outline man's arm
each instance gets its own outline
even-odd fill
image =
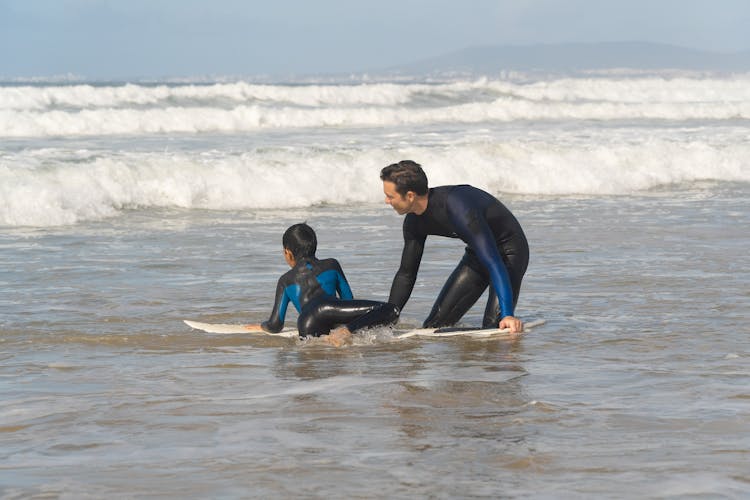
[[[394,278],[389,297],[388,302],[397,306],[399,310],[402,310],[410,296],[417,278],[418,271],[423,253],[426,237],[415,236],[409,232],[405,223],[404,230],[404,244],[400,266]]]
[[[457,233],[474,251],[479,259],[489,272],[493,288],[498,297],[500,305],[500,316],[498,322],[507,317],[513,317],[514,312],[513,299],[513,293],[509,275],[497,247],[494,235],[491,230],[484,215],[479,207],[473,206],[471,201],[462,196],[452,196],[449,200],[449,214]]]

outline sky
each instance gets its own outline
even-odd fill
[[[67,75],[95,79],[225,76],[301,75],[336,73],[361,73],[413,62],[473,46],[581,42],[646,41],[714,51],[731,52],[750,49],[750,0],[257,0],[0,0],[0,78],[49,77]]]

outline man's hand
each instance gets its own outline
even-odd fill
[[[500,320],[498,327],[499,329],[503,329],[508,328],[510,331],[510,333],[521,333],[523,330],[523,324],[521,320],[516,318],[512,316],[505,316]]]

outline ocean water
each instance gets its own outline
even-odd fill
[[[259,84],[241,81],[224,83],[0,84],[0,498],[747,498],[750,486],[750,75],[674,75],[518,76],[500,78]],[[517,340],[480,339],[394,340],[389,328],[365,332],[350,347],[334,349],[313,341],[198,333],[180,321],[259,322],[269,314],[276,278],[285,271],[280,241],[286,226],[306,220],[319,232],[319,256],[339,258],[356,296],[385,300],[401,254],[401,218],[383,203],[378,172],[384,165],[406,158],[422,163],[432,184],[469,183],[493,192],[519,217],[531,244],[531,261],[516,313],[547,322]],[[400,329],[419,325],[464,250],[456,240],[429,238],[416,288],[402,315]],[[482,300],[462,321],[469,326],[481,320]]]

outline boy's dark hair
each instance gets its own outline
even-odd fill
[[[421,196],[427,194],[428,190],[428,183],[426,175],[422,169],[420,164],[410,160],[404,160],[390,165],[382,169],[380,176],[381,180],[395,183],[396,191],[403,197],[409,190]]]
[[[317,247],[317,239],[315,231],[306,223],[301,223],[290,226],[285,232],[282,239],[283,247],[291,252],[296,260],[307,257],[314,257]]]

